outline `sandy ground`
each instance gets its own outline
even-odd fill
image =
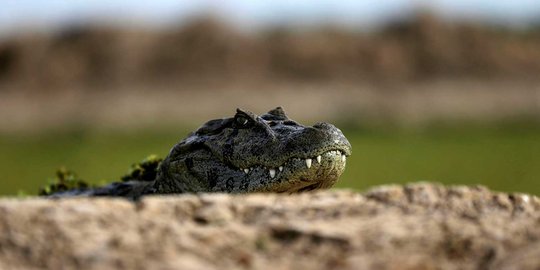
[[[77,90],[40,94],[30,91],[0,91],[0,132],[24,132],[53,129],[73,125],[95,128],[112,128],[151,127],[163,125],[197,125],[208,119],[219,118],[232,115],[237,107],[251,110],[259,114],[277,106],[283,106],[293,119],[309,122],[342,120],[355,122],[392,120],[403,124],[419,124],[440,120],[462,120],[489,121],[524,116],[540,118],[540,82],[492,81],[454,81],[438,80],[418,83],[383,83],[379,84],[357,83],[334,83],[308,84],[280,82],[260,85],[243,83],[238,85],[186,86],[127,87],[113,90],[87,91]]]
[[[53,200],[38,198],[0,200],[0,268],[5,269],[538,269],[540,265],[540,199],[531,195],[490,192],[487,188],[458,186],[449,187],[425,183],[402,186],[382,186],[362,194],[344,191],[305,193],[297,195],[255,194],[236,196],[225,194],[186,194],[178,196],[148,197],[137,203],[119,199],[87,198]]]

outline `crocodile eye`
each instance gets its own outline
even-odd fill
[[[238,125],[242,127],[247,125],[248,121],[249,121],[246,117],[242,116],[237,116],[235,120]]]

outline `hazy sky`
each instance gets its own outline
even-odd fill
[[[447,18],[454,19],[470,18],[514,25],[522,25],[540,18],[540,0],[423,0],[410,1],[400,0],[386,1],[382,0],[366,1],[278,0],[268,1],[256,0],[238,1],[199,0],[195,1],[173,1],[167,0],[147,1],[119,0],[115,1],[105,0],[78,1],[71,0],[0,0],[0,32],[17,32],[27,28],[52,29],[74,23],[103,22],[152,26],[159,26],[182,21],[201,14],[213,14],[247,28],[286,23],[297,25],[309,25],[315,23],[336,23],[350,26],[371,27],[393,18],[410,15],[417,9],[428,9]]]

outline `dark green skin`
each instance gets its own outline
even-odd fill
[[[214,192],[240,193],[255,192],[279,192],[292,193],[332,187],[345,169],[346,159],[351,153],[351,145],[339,129],[329,123],[318,123],[312,126],[303,126],[288,118],[282,108],[278,107],[261,116],[238,108],[235,117],[211,120],[174,146],[167,157],[161,162],[156,179],[152,181],[131,181],[115,183],[101,188],[85,190],[73,190],[57,194],[53,196],[77,195],[98,196],[121,196],[131,198],[137,198],[143,195],[159,194]],[[308,169],[308,164],[307,159],[311,159],[311,165]]]

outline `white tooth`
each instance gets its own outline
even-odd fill
[[[310,169],[312,162],[312,160],[310,159],[306,159],[305,161],[308,169],[309,167]]]
[[[321,163],[321,159],[322,159],[321,155],[318,155],[316,159],[318,163]]]
[[[341,156],[341,161],[344,162],[346,161],[346,156],[344,155]]]
[[[283,170],[283,166],[279,166],[279,168],[278,168],[281,173]]]
[[[248,172],[249,174],[250,169],[248,168],[242,170],[247,174]]]
[[[271,178],[274,178],[276,173],[275,169],[269,169],[269,173]]]

